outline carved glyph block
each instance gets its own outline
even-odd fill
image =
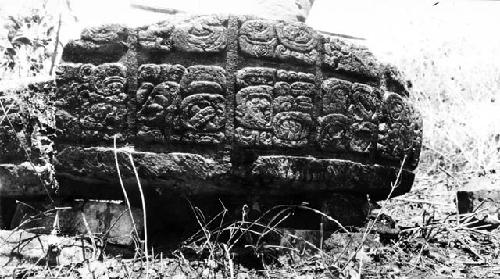
[[[247,146],[251,145],[258,146],[298,147],[307,144],[314,126],[312,115],[314,107],[313,99],[315,94],[314,74],[274,69],[263,67],[248,67],[237,71],[237,83],[240,89],[236,95],[236,105],[235,109],[236,125],[235,139],[237,143]]]
[[[77,142],[110,141],[116,133],[122,141],[125,137],[124,132],[127,126],[127,102],[128,98],[126,90],[127,84],[125,66],[119,63],[107,63],[96,66],[89,64],[77,64],[67,63],[59,66],[56,73],[56,83],[58,87],[55,104],[59,109],[56,115],[56,125],[61,133],[60,138],[76,140]]]
[[[377,150],[382,156],[393,159],[397,159],[401,161],[406,157],[406,163],[414,167],[418,164],[418,160],[420,152],[420,147],[422,143],[422,121],[419,115],[408,102],[403,99],[400,95],[390,92],[386,92],[383,97],[382,111],[378,128],[378,141]]]
[[[220,16],[198,16],[200,17],[195,17],[176,23],[175,29],[172,36],[174,45],[177,49],[188,52],[210,52],[208,53],[220,52],[226,48],[227,42],[227,19]]]
[[[322,108],[323,116],[319,118],[318,144],[325,150],[344,151],[351,151],[365,153],[369,153],[375,148],[377,123],[381,104],[381,94],[379,90],[368,85],[355,83],[334,78],[330,78],[322,82]]]

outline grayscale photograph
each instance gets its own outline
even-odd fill
[[[217,278],[244,279],[289,278],[390,279],[500,278],[500,35],[500,1],[492,0],[0,0],[0,279],[163,279]]]

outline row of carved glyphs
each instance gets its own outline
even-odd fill
[[[157,64],[144,64],[139,69],[138,80],[140,84],[136,98],[138,106],[139,136],[158,138],[164,136],[169,140],[180,140],[189,142],[208,143],[221,143],[224,139],[224,130],[226,118],[225,109],[226,103],[225,99],[226,91],[226,73],[223,68],[216,66],[193,66],[186,68],[181,65]]]
[[[378,142],[379,148],[389,154],[410,144],[404,142],[405,129],[411,129],[410,112],[407,105],[400,96],[389,92],[384,95],[381,91],[370,86],[333,78],[322,81],[320,98],[315,87],[314,74],[297,72],[261,67],[248,67],[237,71],[237,92],[235,98],[235,126],[234,135],[235,143],[245,146],[255,146],[300,147],[315,143],[325,150],[350,150],[358,152],[370,152]],[[226,77],[225,71],[217,66],[193,66],[186,68],[180,65],[160,64],[145,64],[140,67],[138,78],[141,86],[137,92],[139,131],[139,135],[150,136],[157,132],[156,138],[206,143],[219,143],[224,140]],[[316,99],[320,99],[321,115],[315,120],[315,108],[314,104]]]
[[[324,150],[351,150],[359,152],[368,152],[376,147],[388,154],[399,154],[414,144],[407,142],[405,134],[412,133],[418,134],[420,128],[409,117],[412,113],[399,95],[380,92],[370,86],[333,78],[322,81],[320,93],[315,88],[315,76],[310,73],[303,73],[260,67],[240,69],[237,73],[237,91],[235,101],[235,143],[247,146],[301,147],[316,142]],[[139,87],[136,98],[138,109],[138,136],[154,141],[173,140],[204,143],[221,143],[225,137],[227,72],[220,66],[194,66],[145,64],[139,67],[138,77]],[[119,63],[95,66],[88,64],[64,64],[58,75],[59,92],[64,92],[57,102],[59,106],[67,108],[70,113],[61,115],[73,121],[64,121],[67,129],[81,129],[75,133],[100,133],[106,135],[119,132],[126,115],[126,91],[125,68]],[[318,43],[316,32],[305,25],[261,20],[248,20],[241,23],[239,31],[239,43],[241,51],[247,55],[266,58],[293,59],[314,65],[318,55],[316,48]],[[219,52],[226,48],[227,18],[208,16],[188,20],[174,26],[168,23],[153,25],[139,32],[139,44],[143,47],[170,51],[172,47],[185,52]],[[315,110],[314,101],[319,100],[321,108]]]
[[[258,67],[248,67],[237,71],[237,92],[235,98],[235,124],[234,138],[236,143],[245,146],[301,147],[315,143],[325,150],[352,150],[358,152],[368,152],[377,145],[377,149],[388,155],[402,156],[421,139],[421,128],[418,122],[411,118],[414,113],[399,95],[392,93],[382,94],[380,90],[368,86],[334,78],[325,79],[321,85],[321,92],[316,91],[313,74]],[[202,143],[221,143],[225,137],[227,72],[219,66],[192,66],[186,68],[182,65],[160,64],[144,64],[139,69],[138,76],[139,86],[136,97],[138,112],[138,135],[157,141],[169,140]],[[57,115],[60,128],[69,136],[98,137],[109,138],[114,134],[123,132],[127,111],[125,67],[117,63],[95,66],[88,64],[63,64],[58,70],[58,95],[55,104],[63,109]],[[315,118],[314,100],[320,100],[319,117]]]
[[[242,23],[239,29],[238,41],[241,50],[244,54],[256,57],[269,58],[277,58],[283,60],[294,60],[313,65],[318,57],[317,45],[318,41],[316,31],[304,24],[279,22],[264,20],[247,20]],[[141,48],[168,52],[174,49],[186,52],[194,52],[213,53],[220,52],[226,48],[227,42],[227,18],[215,16],[201,16],[178,22],[164,22],[139,29],[138,41]]]
[[[382,95],[380,91],[369,86],[333,78],[322,81],[320,97],[315,87],[313,74],[258,67],[259,68],[245,68],[237,72],[237,79],[239,91],[236,95],[236,105],[235,114],[236,118],[235,141],[240,144],[248,146],[260,146],[299,147],[308,145],[315,141],[323,150],[352,150],[358,152],[369,152],[375,145],[377,138],[378,119],[381,112]],[[314,99],[320,99],[321,113],[318,119],[314,119]]]

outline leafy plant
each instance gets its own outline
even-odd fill
[[[39,75],[49,75],[57,61],[57,49],[56,45],[60,44],[59,39],[59,34],[61,23],[61,14],[57,15],[54,9],[48,7],[48,4],[58,4],[54,1],[47,0],[43,1],[34,1],[23,4],[30,7],[21,9],[15,14],[0,14],[4,25],[0,27],[5,30],[5,34],[0,34],[0,79],[10,79],[32,77]]]

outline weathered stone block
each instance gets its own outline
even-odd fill
[[[15,197],[43,196],[51,193],[54,189],[50,188],[54,184],[53,178],[53,166],[49,164],[45,165],[33,165],[27,161],[20,164],[0,164],[0,196]]]
[[[120,141],[126,140],[127,132],[127,124],[126,120],[127,114],[127,90],[126,67],[119,63],[109,63],[96,66],[92,64],[82,64],[64,63],[58,67],[56,74],[56,82],[58,89],[56,93],[55,105],[57,109],[56,116],[56,127],[59,131],[58,141],[67,141],[79,143],[106,142],[111,145],[113,136],[117,134]]]
[[[377,200],[386,198],[390,190],[387,186],[384,181],[395,181],[398,173],[398,168],[393,168],[383,167],[379,165],[367,165],[347,160],[335,159],[318,159],[310,156],[306,157],[278,155],[271,155],[269,156],[259,156],[252,166],[251,173],[255,178],[265,179],[268,187],[279,187],[283,192],[286,188],[289,192],[298,191],[330,190],[339,191],[347,191],[370,194],[372,198]],[[393,195],[397,195],[406,192],[410,189],[415,175],[411,172],[405,170],[402,172],[401,183],[395,190]]]
[[[57,212],[58,224],[58,233],[65,235],[87,235],[91,232],[97,240],[113,244],[127,246],[133,245],[136,238],[137,234],[142,235],[144,224],[142,210],[133,206],[132,211],[133,220],[131,219],[129,210],[124,202],[102,201],[94,200],[82,201],[78,201],[66,202],[58,206],[59,210],[54,209],[50,210],[42,203],[29,203],[29,205],[22,203],[18,204],[11,224],[11,228],[28,229],[32,232],[50,234],[53,229]],[[47,212],[41,215],[40,212]],[[39,216],[34,219],[33,216]]]
[[[129,47],[127,43],[129,34],[129,30],[122,26],[114,24],[99,27],[87,28],[82,32],[80,40],[70,41],[64,48],[62,59],[66,62],[73,62],[97,64],[115,62],[121,59],[127,51]]]
[[[324,38],[325,42],[323,46],[325,51],[322,65],[328,69],[336,71],[357,75],[369,79],[377,79],[381,73],[380,67],[381,67],[373,55],[368,49],[351,44],[337,38]]]
[[[73,198],[122,198],[112,146],[115,136],[118,141],[117,157],[125,187],[137,191],[136,178],[129,159],[131,154],[146,193],[150,196],[174,193],[180,197],[234,196],[237,201],[247,201],[259,195],[283,198],[295,196],[297,201],[340,192],[362,196],[368,195],[375,200],[386,198],[405,158],[400,184],[393,194],[397,195],[410,191],[422,141],[422,119],[406,98],[408,92],[398,72],[389,66],[381,66],[368,50],[350,44],[339,38],[326,38],[302,23],[266,20],[242,16],[195,16],[178,18],[152,25],[134,29],[113,25],[88,29],[82,33],[81,39],[69,43],[64,50],[63,63],[58,67],[56,81],[57,90],[48,103],[54,111],[57,134],[54,138],[50,129],[15,130],[0,129],[0,137],[7,139],[0,143],[0,163],[17,165],[26,161],[17,142],[31,141],[30,150],[42,150],[39,138],[54,139],[56,148],[33,152],[32,158],[42,154],[51,154],[39,162],[53,162],[60,187],[59,196]],[[30,123],[23,111],[15,109],[10,112],[15,123]],[[19,193],[20,184],[9,182],[11,186],[1,186],[13,193]],[[4,179],[17,176],[10,169]],[[33,187],[32,193],[40,194],[39,188]]]

